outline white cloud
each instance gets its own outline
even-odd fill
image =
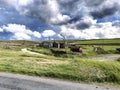
[[[21,6],[25,6],[30,4],[33,3],[33,0],[18,0],[18,4]]]
[[[31,38],[32,37],[27,34],[18,32],[19,33],[15,32],[17,33],[14,33],[14,35],[11,39],[24,40],[30,40]]]
[[[35,37],[40,38],[41,38],[41,34],[39,32],[35,31],[34,30],[33,34]]]
[[[9,32],[16,33],[20,32],[21,34],[21,32],[24,33],[28,34],[32,34],[32,31],[28,29],[27,29],[25,25],[15,24],[8,24],[7,26],[3,26],[3,30],[4,29]]]
[[[45,37],[51,37],[55,35],[56,33],[52,30],[46,30],[42,32],[42,36]]]
[[[59,14],[56,16],[51,18],[50,21],[51,23],[55,25],[56,23],[56,25],[59,24],[65,23],[70,20],[70,17],[66,15]]]
[[[0,28],[0,32],[3,32],[3,30],[4,29]]]
[[[61,29],[61,33],[62,33],[68,37],[71,36],[75,38],[76,39],[93,39],[108,38],[120,38],[120,27],[113,26],[111,22],[108,22],[106,23],[95,24],[90,27],[90,28],[83,30],[72,29],[65,26],[62,26]]]
[[[59,6],[56,0],[50,0],[46,1],[48,2],[46,6],[48,8],[49,8],[50,13],[47,13],[50,15],[51,13],[50,21],[49,19],[50,23],[55,24],[63,23],[71,19],[70,18],[70,17],[66,15],[62,15],[62,14],[59,9]]]
[[[19,40],[24,39],[30,40],[32,37],[41,38],[41,34],[39,32],[35,31],[33,31],[29,29],[24,25],[16,24],[8,24],[7,26],[3,26],[2,29],[4,29],[4,31],[13,33],[14,37],[13,35],[12,39],[16,39],[18,40],[21,39]]]
[[[63,34],[67,37],[71,36],[74,37],[75,39],[79,39],[82,38],[86,36],[83,32],[82,34],[82,31],[75,29],[68,28],[64,26],[61,27],[61,32],[59,32]]]

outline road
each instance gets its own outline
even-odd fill
[[[120,88],[114,87],[115,88],[111,87],[107,87],[106,85],[106,87],[94,85],[84,84],[76,83],[65,81],[51,79],[45,78],[36,77],[23,75],[16,74],[6,73],[2,73],[1,71],[0,76],[0,90],[120,90]]]

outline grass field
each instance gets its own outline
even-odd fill
[[[48,56],[35,55],[24,53],[21,51],[19,50],[23,47],[17,46],[9,48],[2,48],[2,44],[0,50],[0,51],[0,71],[4,72],[8,72],[24,74],[36,76],[41,76],[46,77],[57,78],[66,80],[70,80],[80,82],[85,82],[89,83],[93,82],[102,83],[107,83],[120,84],[120,62],[102,62],[89,60],[86,60],[80,57],[72,56],[71,55],[67,57],[58,57],[52,56],[48,50],[48,49],[41,48],[35,50],[38,50],[38,52],[46,54]],[[84,47],[87,48],[85,52],[86,54],[87,52],[88,49],[89,51],[88,50],[89,53],[92,49],[92,48],[88,46]],[[103,47],[109,50],[112,47]],[[119,46],[111,46],[115,48]],[[24,47],[28,47],[26,44],[26,46],[24,45]],[[31,46],[31,44],[28,45]],[[16,48],[16,49],[12,49],[15,48]],[[119,61],[119,59],[117,60]]]

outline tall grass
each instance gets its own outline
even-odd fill
[[[80,54],[78,53],[73,54],[68,50],[67,49],[68,54],[60,56],[61,57],[54,57],[54,56],[50,51],[49,49],[39,48],[29,48],[29,50],[45,54],[46,56],[37,55],[33,55],[21,52],[19,49],[23,47],[18,48],[16,45],[15,50],[13,46],[13,48],[7,49],[0,47],[0,71],[17,73],[30,75],[39,76],[49,77],[75,81],[80,82],[95,82],[102,83],[106,82],[109,83],[120,84],[120,63],[118,62],[100,62],[98,61],[86,60],[79,57],[87,57],[97,55],[99,54],[95,52],[93,52],[93,47],[87,45],[83,46],[83,47],[83,51],[82,56],[76,54]],[[103,46],[104,50],[110,53],[115,53],[115,48],[119,47],[119,45],[112,46],[108,45],[110,46]],[[120,61],[119,58],[118,61]]]
[[[62,59],[56,59],[51,57],[47,58],[44,58],[38,55],[33,55],[27,54],[20,52],[16,51],[12,51],[12,55],[10,50],[4,51],[5,50],[1,51],[0,52],[1,57],[0,60],[0,71],[10,72],[17,73],[25,74],[29,75],[40,76],[56,78],[81,82],[81,81],[86,82],[97,82],[101,83],[105,82],[110,83],[115,83],[120,84],[120,63],[118,62],[102,62],[83,60],[79,58],[68,58],[64,60]]]

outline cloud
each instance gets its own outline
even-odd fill
[[[68,28],[76,29],[83,30],[87,28],[88,28],[94,24],[96,24],[96,20],[93,20],[92,17],[88,16],[83,16],[85,17],[82,17],[80,21],[75,22],[72,20],[73,21],[66,25]]]
[[[98,6],[104,3],[106,1],[104,0],[94,0],[94,3],[93,0],[86,0],[84,1],[88,4],[86,5],[90,7]]]
[[[19,32],[30,34],[32,34],[32,31],[28,29],[27,29],[25,25],[13,24],[8,24],[7,26],[3,26],[3,29],[7,30],[6,31],[14,33]]]
[[[78,27],[83,28],[87,26],[89,29],[89,25],[83,22],[84,23],[82,23],[81,19],[82,18],[85,16],[90,16],[92,20],[93,19],[103,18],[108,16],[113,15],[119,10],[120,6],[120,0],[94,0],[94,3],[93,0],[60,0],[7,0],[3,1],[3,2],[8,4],[14,7],[22,14],[34,18],[32,17],[37,17],[44,21],[45,22],[49,24],[56,25],[63,25],[67,24],[71,22],[77,23],[77,22],[81,21],[82,24],[79,25],[78,26]],[[12,2],[14,3],[11,3]]]
[[[84,35],[80,35],[82,34],[80,30],[75,29],[67,28],[64,26],[61,27],[61,32],[59,32],[67,37],[65,38],[72,37],[76,39],[77,39],[81,38],[79,37]]]
[[[0,28],[0,32],[3,32],[3,30],[4,29]]]
[[[33,38],[31,37],[40,38],[41,38],[41,34],[39,32],[35,31],[33,31],[29,29],[24,25],[14,24],[9,24],[6,26],[2,26],[2,29],[7,32],[11,32],[13,35],[12,39],[17,39],[18,40],[25,39],[29,40]]]
[[[30,17],[35,17],[39,18],[44,21],[51,24],[56,24],[67,23],[74,18],[75,18],[79,17],[78,21],[79,21],[81,17],[85,16],[90,14],[92,16],[96,19],[97,18],[102,18],[107,16],[112,15],[116,12],[117,12],[120,5],[120,0],[94,0],[94,3],[93,0],[66,0],[68,1],[62,0],[3,0],[5,1],[0,1],[0,2],[5,3],[12,6],[16,8],[20,13]],[[101,17],[99,15],[100,13]]]
[[[29,34],[22,33],[18,32],[20,33],[15,32],[17,33],[14,33],[14,35],[11,39],[24,40],[31,40],[31,36],[27,35]]]
[[[113,22],[108,22],[106,23],[101,23],[92,25],[90,28],[83,30],[74,29],[68,28],[65,26],[61,26],[61,32],[59,33],[61,33],[68,37],[72,36],[73,37],[76,39],[93,39],[108,38],[120,38],[120,26],[118,27],[112,25],[116,22],[111,23]]]
[[[46,30],[42,32],[42,36],[45,37],[51,37],[55,35],[56,33],[52,30]]]
[[[41,38],[41,34],[37,31],[34,31],[33,34],[34,37]]]
[[[115,18],[117,14],[118,15],[120,7],[120,0],[78,0],[2,0],[4,1],[0,1],[0,3],[4,3],[4,6],[11,6],[15,8],[21,14],[31,18],[38,18],[49,25],[55,25],[61,28],[61,33],[63,33],[67,35],[69,37],[71,36],[75,38],[85,39],[98,38],[108,38],[119,37],[118,35],[120,30],[119,29],[119,22],[115,22],[111,23],[110,22],[106,23],[102,23],[100,24],[96,23],[97,19],[103,19],[114,16]],[[15,33],[24,33],[29,36],[33,35],[35,37],[40,38],[41,36],[41,34],[38,32],[33,32],[25,27],[20,25],[21,28],[22,26],[22,30],[21,31],[16,28],[16,30],[12,29],[11,28],[10,32]],[[42,32],[42,35],[44,37],[54,36],[56,33],[52,30],[46,30]],[[31,38],[29,37],[25,36],[27,37],[25,38]]]
[[[118,11],[118,7],[119,6],[115,5],[114,6],[101,9],[102,10],[98,10],[91,12],[91,14],[94,18],[95,19],[104,18],[104,17],[112,15]]]
[[[10,4],[15,7],[17,11],[18,10],[21,14],[28,16],[32,18],[34,17],[38,17],[39,18],[45,22],[52,24],[59,24],[64,23],[70,19],[70,17],[66,15],[64,15],[60,12],[58,4],[56,0],[26,0],[22,1],[24,0],[6,0],[6,4],[7,2],[10,6]],[[11,1],[11,2],[14,1],[14,4],[12,4],[9,2]]]
[[[113,26],[120,28],[120,21],[116,21],[112,23],[112,27]]]

